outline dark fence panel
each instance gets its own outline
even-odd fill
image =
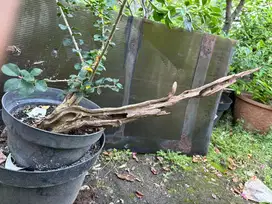
[[[116,46],[109,51],[105,75],[120,79],[125,89],[118,93],[105,90],[101,96],[95,95],[89,98],[103,107],[124,105],[164,96],[169,92],[173,82],[177,80],[179,93],[185,90],[197,87],[226,75],[232,53],[233,41],[221,37],[176,29],[170,30],[164,25],[131,17],[123,17],[114,39]],[[193,153],[206,154],[207,152],[220,93],[210,97],[187,100],[171,108],[172,114],[167,116],[156,118],[148,118],[125,125],[119,128],[107,130],[107,147],[124,148],[129,148],[135,151],[146,152],[152,152],[162,149],[170,149],[177,150],[187,153]],[[44,70],[44,76],[62,79],[68,77],[71,72],[75,72],[73,65],[78,60],[69,48],[62,46],[62,40],[69,35],[57,27],[60,20],[56,15],[55,0],[24,0],[12,45],[19,47],[22,51],[20,56],[9,56],[7,60],[25,68],[40,67]],[[75,18],[70,19],[71,24],[83,31],[83,39],[86,44],[81,48],[86,49],[100,45],[92,41],[89,36],[95,34],[92,24],[93,18],[89,13],[81,11],[76,13]],[[5,77],[1,75],[0,89],[2,90]],[[56,87],[64,88],[66,84],[61,84]]]

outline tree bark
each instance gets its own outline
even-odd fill
[[[110,126],[116,127],[138,119],[150,116],[160,116],[170,114],[166,108],[170,107],[183,100],[191,98],[209,96],[219,91],[236,82],[237,79],[259,70],[259,68],[254,69],[221,78],[198,88],[185,91],[178,95],[175,95],[177,85],[176,81],[173,85],[171,92],[165,97],[147,101],[141,103],[135,104],[114,108],[88,109],[75,105],[65,105],[65,103],[57,109],[50,115],[38,124],[38,128],[45,129],[50,129],[54,132],[61,133],[67,133],[72,130],[87,126],[91,128],[100,128]]]
[[[226,34],[228,34],[233,22],[239,15],[245,3],[245,0],[240,0],[239,4],[238,4],[233,13],[231,13],[232,5],[232,0],[226,0],[226,10],[225,21],[224,25],[223,30]]]

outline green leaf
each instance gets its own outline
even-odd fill
[[[101,41],[102,37],[101,35],[97,34],[95,34],[94,37],[94,41]]]
[[[202,5],[205,5],[207,2],[207,0],[202,0]]]
[[[116,85],[119,89],[123,89],[123,87],[121,83],[117,83]]]
[[[43,80],[38,80],[37,79],[36,84],[35,86],[38,91],[45,92],[47,89],[48,88],[46,82]]]
[[[164,20],[164,18],[166,14],[157,12],[158,11],[154,11],[153,13],[153,17],[155,21],[159,21],[160,22],[163,18]]]
[[[99,96],[102,92],[101,88],[97,88],[97,93]]]
[[[66,25],[60,24],[58,25],[61,30],[66,30],[68,27]]]
[[[221,9],[218,7],[210,7],[211,9],[212,10],[217,13],[221,13]]]
[[[81,68],[81,67],[80,63],[76,63],[74,66],[74,67],[76,70],[80,70]]]
[[[4,85],[4,91],[7,92],[14,91],[18,89],[21,79],[16,78],[12,78],[12,79],[7,80]]]
[[[105,78],[101,78],[95,81],[95,83],[96,85],[100,85],[104,83]]]
[[[157,2],[164,4],[165,4],[165,0],[157,0]]]
[[[115,81],[113,79],[108,77],[109,78],[105,78],[105,81],[111,82]]]
[[[86,75],[88,71],[84,69],[81,69],[78,75],[79,79],[83,79],[81,80],[85,79]]]
[[[10,76],[20,76],[20,71],[19,67],[15,64],[9,63],[10,64],[6,64],[2,66],[2,71],[5,75]]]
[[[190,1],[185,1],[185,6],[189,6],[190,5]]]
[[[44,70],[37,68],[33,68],[30,73],[32,76],[39,76],[42,72]]]
[[[72,40],[68,38],[64,38],[62,43],[63,43],[64,46],[70,46],[72,44]]]
[[[35,90],[35,85],[34,87],[33,83],[30,83],[26,81],[23,79],[22,79],[20,84],[19,85],[19,93],[22,95],[28,95],[32,94]]]
[[[81,32],[79,32],[75,31],[74,33],[73,31],[73,36],[82,36]]]
[[[113,42],[110,42],[110,46],[114,47],[115,46],[117,45]]]
[[[80,46],[81,45],[85,44],[84,43],[84,42],[81,38],[79,41]]]
[[[28,82],[34,82],[35,78],[26,70],[20,70],[21,75],[22,75],[24,80]]]
[[[57,1],[57,5],[63,8],[64,7],[62,3],[58,2]]]

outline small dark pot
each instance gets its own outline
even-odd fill
[[[87,135],[77,135],[57,134],[32,127],[15,118],[12,113],[19,108],[26,105],[41,104],[52,104],[56,105],[61,103],[62,99],[62,91],[58,89],[50,88],[45,92],[36,92],[30,96],[26,97],[21,96],[17,93],[11,92],[5,94],[2,99],[2,118],[7,128],[8,140],[8,146],[17,164],[21,166],[41,170],[55,169],[63,166],[72,164],[81,158],[88,150],[90,146],[99,140],[104,131],[104,130]],[[79,105],[91,109],[100,108],[96,104],[84,98]]]
[[[215,120],[214,119],[214,124],[218,124],[217,123],[225,111],[229,109],[232,103],[232,101],[230,97],[229,98],[228,94],[223,93],[220,100],[217,111],[217,115],[216,113],[217,116]]]
[[[223,93],[220,100],[218,108],[219,113],[220,112],[225,111],[229,109],[232,103],[232,101],[230,97],[226,94]]]
[[[0,167],[0,192],[1,204],[72,204],[75,200],[83,182],[86,174],[89,169],[94,165],[97,159],[100,154],[105,142],[105,136],[101,136],[100,143],[101,147],[97,153],[93,155],[85,155],[82,160],[75,163],[67,167],[54,170],[44,171],[14,171],[10,170]]]

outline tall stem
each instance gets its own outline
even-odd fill
[[[62,17],[66,26],[71,37],[71,38],[76,50],[77,50],[79,57],[81,62],[84,63],[84,59],[81,53],[78,45],[74,36],[73,37],[73,33],[68,21],[64,13],[62,8],[61,7],[60,5],[59,7],[61,14]],[[56,4],[57,3],[60,1],[56,0]]]
[[[92,82],[94,78],[98,67],[103,57],[106,53],[110,44],[111,41],[113,37],[119,23],[123,14],[123,12],[127,2],[127,0],[124,0],[120,8],[117,18],[109,36],[106,42],[104,47],[101,51],[101,53],[96,59],[93,66],[93,73],[91,77],[90,82]]]

